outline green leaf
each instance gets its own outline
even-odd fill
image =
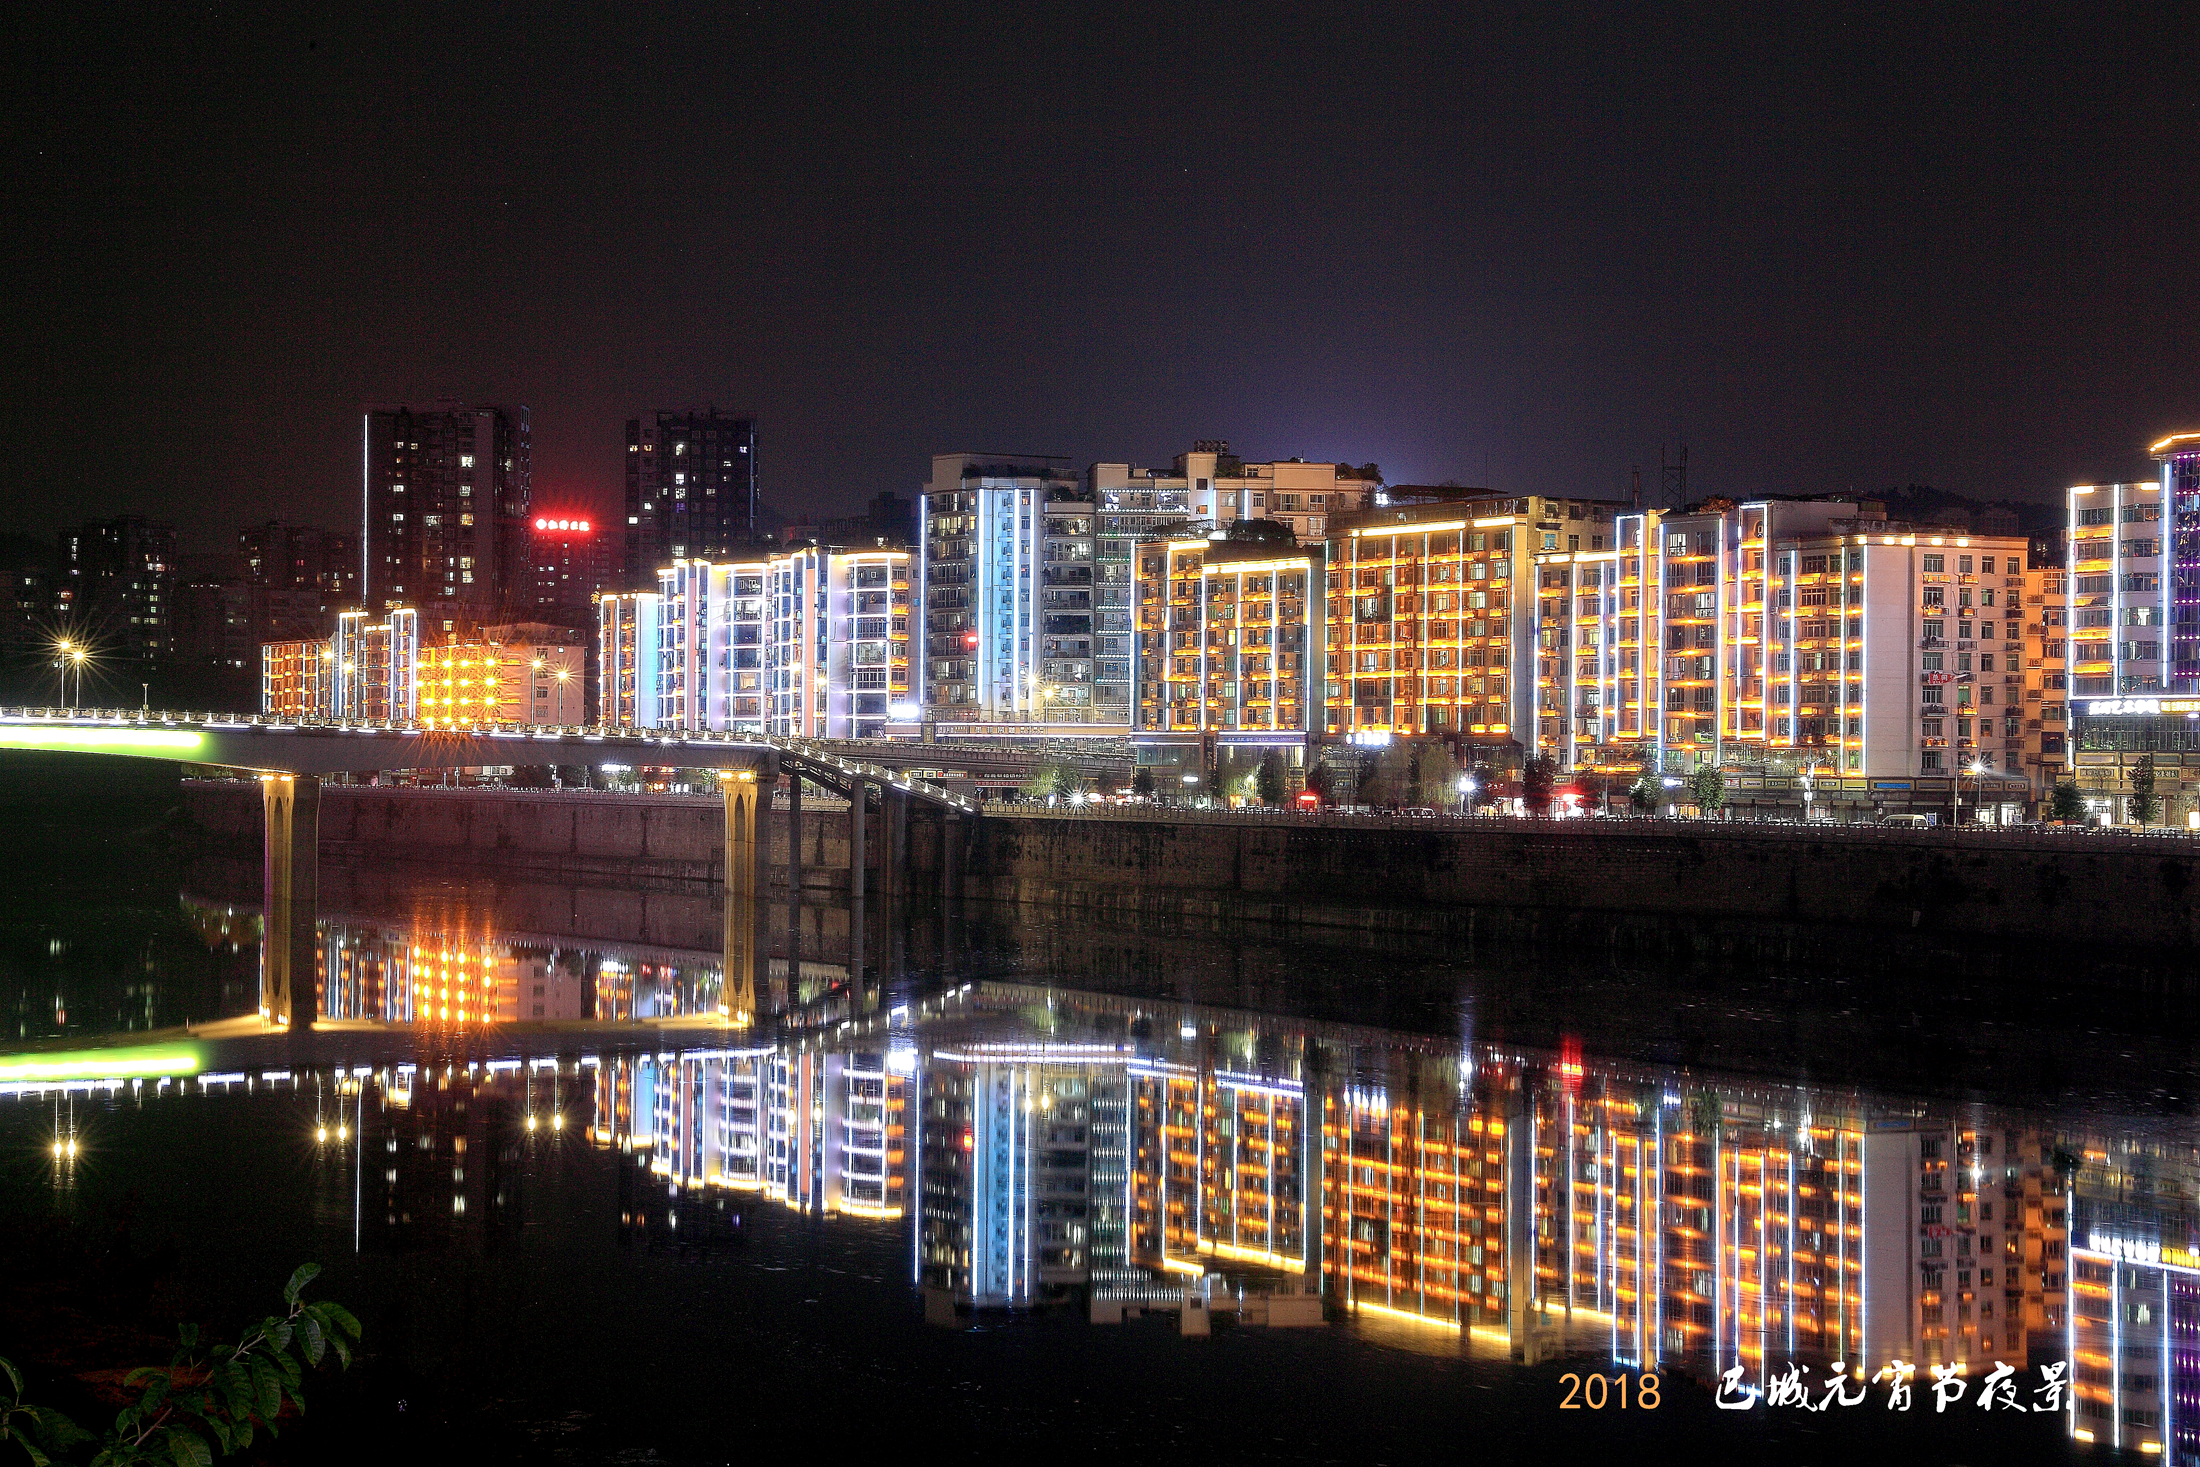
[[[10,1382],[13,1391],[19,1399],[23,1389],[23,1378],[13,1362],[4,1357],[0,1357],[0,1372],[4,1372]]]
[[[296,1362],[288,1354],[279,1354],[274,1357],[273,1364],[280,1371],[292,1397],[297,1399],[302,1389],[302,1374]]]
[[[329,1344],[339,1358],[342,1368],[348,1369],[351,1359],[351,1348],[340,1333],[332,1330],[327,1336]]]
[[[197,1323],[186,1322],[179,1325],[178,1333],[181,1344],[187,1348],[196,1348],[199,1339],[200,1327]]]
[[[287,1303],[295,1304],[303,1287],[314,1279],[321,1271],[321,1266],[316,1263],[305,1263],[297,1268],[284,1288],[284,1297]]]
[[[128,1387],[136,1387],[168,1374],[162,1367],[143,1366],[132,1370],[125,1376],[124,1385]]]
[[[288,1321],[271,1319],[267,1322],[266,1331],[269,1344],[273,1351],[280,1352],[289,1346],[294,1331]]]
[[[168,1428],[165,1432],[168,1447],[177,1467],[212,1467],[214,1456],[204,1441],[193,1432],[180,1428]]]
[[[356,1340],[362,1333],[360,1322],[341,1305],[330,1301],[322,1301],[319,1306],[325,1323],[348,1334]]]
[[[80,1426],[64,1413],[49,1407],[36,1406],[23,1409],[33,1418],[37,1434],[51,1451],[67,1452],[79,1444],[93,1439],[93,1434]]]
[[[309,1311],[300,1317],[299,1326],[304,1338],[306,1354],[309,1362],[318,1366],[325,1351],[323,1333],[318,1319]]]
[[[11,1434],[27,1456],[32,1467],[50,1467],[51,1460],[35,1443],[20,1434],[0,1433],[0,1439],[5,1439]]]
[[[280,1380],[273,1368],[263,1359],[254,1356],[249,1365],[255,1388],[255,1414],[264,1422],[272,1426],[280,1412],[283,1396]]]

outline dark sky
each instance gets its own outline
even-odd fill
[[[172,515],[205,547],[255,516],[355,522],[360,402],[446,395],[532,408],[538,505],[610,505],[627,415],[707,400],[757,413],[765,494],[793,512],[849,509],[881,488],[911,491],[935,450],[1025,450],[1161,464],[1196,437],[1226,437],[1245,455],[1378,460],[1392,481],[1454,479],[1523,490],[1612,492],[1684,437],[1698,492],[1810,492],[1922,482],[1970,494],[2048,497],[2068,482],[2139,475],[2152,436],[2198,425],[2200,6],[2120,13],[2092,6],[1709,11],[1677,6],[1402,10],[1013,5],[989,11],[556,5],[518,9],[36,7],[13,23],[8,52],[6,374],[0,465],[16,525],[44,534],[73,519],[128,510]]]

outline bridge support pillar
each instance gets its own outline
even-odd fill
[[[961,815],[949,810],[941,810],[938,822],[941,840],[940,863],[941,896],[944,904],[960,899],[964,850],[965,822]]]
[[[739,1027],[753,1023],[758,1015],[760,993],[768,997],[768,974],[765,968],[765,945],[760,936],[768,909],[761,886],[760,811],[771,775],[762,769],[721,771],[725,803],[723,926],[723,1005],[726,1016]]]
[[[261,1011],[270,1022],[289,1025],[295,1033],[310,1029],[318,1015],[317,957],[318,835],[319,778],[311,775],[270,775],[262,778],[264,821],[262,985]]]

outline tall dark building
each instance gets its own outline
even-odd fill
[[[56,604],[65,628],[89,638],[101,657],[140,662],[157,660],[168,654],[172,637],[177,558],[175,526],[134,516],[89,523],[60,535],[61,582]]]
[[[537,514],[532,521],[531,551],[534,571],[534,588],[527,619],[567,627],[593,627],[595,623],[594,597],[608,587],[613,575],[609,566],[611,537],[585,514]]]
[[[756,426],[753,418],[728,417],[711,408],[700,411],[656,411],[652,418],[627,421],[626,522],[622,577],[626,589],[654,589],[654,572],[674,558],[717,558],[752,540],[757,533]]]
[[[254,586],[319,591],[329,610],[358,607],[362,560],[357,532],[271,521],[241,530],[238,543],[245,578]]]
[[[418,609],[424,634],[471,629],[500,620],[532,599],[533,579],[529,549],[529,432],[527,410],[438,402],[425,407],[369,406],[363,416],[363,476],[364,606],[371,612],[405,605]]]

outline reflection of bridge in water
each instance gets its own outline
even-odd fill
[[[966,821],[981,813],[977,801],[908,772],[971,756],[926,745],[778,738],[744,733],[678,732],[609,727],[505,727],[438,730],[370,720],[286,724],[259,716],[19,709],[0,711],[0,749],[119,755],[257,773],[263,790],[264,878],[261,1015],[273,1025],[314,1023],[320,780],[323,775],[444,770],[490,766],[622,763],[715,771],[725,799],[723,960],[729,979],[721,1016],[738,1026],[748,1024],[770,996],[761,849],[769,847],[760,822],[787,821],[791,901],[800,893],[802,788],[813,784],[850,802],[850,877],[853,931],[864,930],[870,826],[879,825],[881,895],[900,898],[913,808],[938,821],[944,887],[953,889]],[[783,813],[766,797],[784,775],[789,796]]]

